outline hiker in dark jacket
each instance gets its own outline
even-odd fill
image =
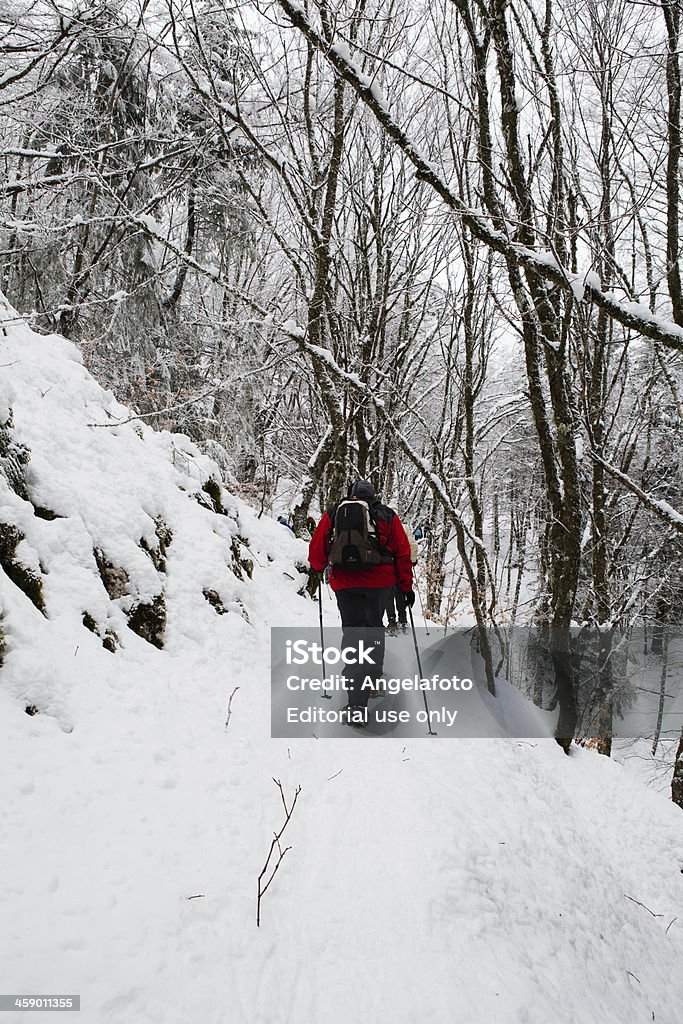
[[[344,645],[350,638],[348,630],[355,630],[352,642],[355,647],[360,636],[371,637],[375,647],[373,677],[381,677],[384,654],[384,638],[383,617],[389,593],[394,586],[398,586],[410,607],[415,602],[410,544],[398,515],[379,500],[370,481],[358,480],[350,489],[348,496],[334,509],[323,515],[311,539],[309,547],[309,562],[314,571],[322,573],[331,560],[330,584],[337,601],[345,634]],[[335,523],[339,527],[339,514],[348,502],[358,502],[362,509],[369,511],[371,537],[369,546],[377,551],[375,558],[366,552],[352,565],[354,544],[346,545],[335,537]],[[368,688],[360,689],[365,672],[354,675],[349,693],[349,706],[364,708],[370,695]],[[347,540],[358,540],[355,534]]]
[[[402,632],[407,632],[407,605],[406,596],[399,586],[394,586],[388,594],[386,611],[388,619],[387,630],[390,635],[396,635],[400,625]],[[414,568],[418,560],[418,548],[417,541],[414,537],[408,536],[411,554],[411,564]]]

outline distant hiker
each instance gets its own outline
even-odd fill
[[[402,632],[407,632],[407,605],[405,597],[399,586],[394,586],[389,593],[386,610],[388,619],[387,631],[392,635],[397,635],[399,625]],[[416,533],[423,535],[419,527],[412,536],[408,536],[410,548],[411,566],[415,566],[419,556]]]
[[[362,638],[375,646],[373,672],[357,669],[349,683],[349,708],[365,708],[370,694],[368,688],[360,689],[367,674],[376,680],[382,673],[384,654],[384,635],[383,618],[388,596],[394,586],[398,586],[410,607],[415,602],[410,545],[403,526],[396,512],[380,502],[370,481],[358,480],[351,487],[346,498],[322,517],[311,539],[309,547],[309,562],[313,570],[321,574],[330,563],[330,585],[336,596],[344,632],[343,645],[357,646]]]
[[[294,531],[295,532],[292,526],[289,522],[284,515],[279,515],[277,518],[277,522],[289,529],[294,535]]]
[[[399,626],[404,632],[407,626],[405,601],[402,593],[398,587],[392,587],[388,593],[386,611],[388,620],[387,627],[387,632],[392,636],[397,635]]]

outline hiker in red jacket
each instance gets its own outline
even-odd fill
[[[388,597],[393,587],[397,586],[405,595],[408,608],[414,604],[413,579],[410,544],[398,515],[379,501],[372,484],[366,480],[359,480],[353,484],[347,497],[329,512],[324,514],[314,532],[309,545],[309,562],[313,570],[322,574],[329,562],[331,566],[330,585],[335,593],[345,633],[343,643],[347,644],[350,638],[348,631],[354,629],[353,646],[365,635],[375,646],[373,678],[381,677],[384,654],[384,638],[383,617]],[[369,695],[368,688],[360,689],[365,673],[354,675],[349,693],[349,708],[365,708]]]

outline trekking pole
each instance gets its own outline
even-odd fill
[[[413,637],[415,651],[420,678],[422,679],[423,675],[416,633],[412,611],[412,607],[409,606],[408,609]],[[427,716],[428,732],[429,735],[436,736],[437,734],[432,730],[429,709],[426,694],[426,690],[423,689],[422,692]]]
[[[414,588],[417,592],[423,617],[425,623],[426,635],[429,636],[430,632],[426,623],[427,623],[424,605],[422,597],[421,592],[417,584],[417,579],[414,579]]]
[[[323,591],[323,578],[322,574],[319,578],[318,596],[319,610],[320,640],[322,652],[321,656],[322,658],[323,678],[324,676],[325,668],[324,653],[325,649],[324,638],[323,611],[322,601]],[[332,695],[327,693],[323,690],[321,691],[323,699],[332,699]]]

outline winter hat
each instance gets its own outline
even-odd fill
[[[358,480],[352,485],[350,493],[351,497],[367,501],[375,498],[375,488],[369,480]]]

